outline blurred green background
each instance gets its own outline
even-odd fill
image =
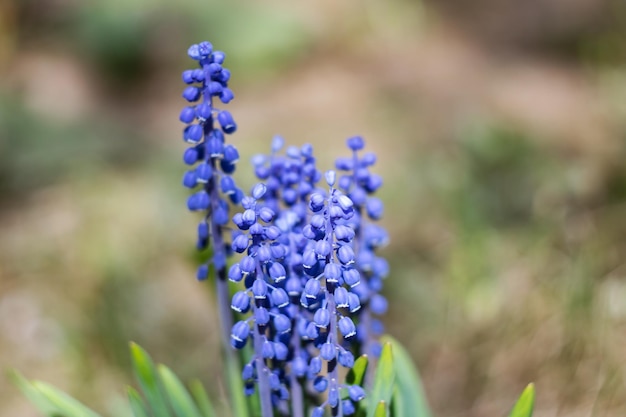
[[[138,0],[81,1],[63,0],[5,0],[0,3],[0,369],[19,368],[29,377],[52,382],[104,413],[123,407],[123,386],[129,382],[127,340],[135,340],[185,378],[201,377],[216,398],[225,392],[220,373],[218,331],[210,285],[195,282],[194,232],[197,215],[186,212],[179,111],[183,104],[180,72],[191,64],[185,55],[188,44],[206,39],[226,52],[236,98],[229,107],[241,127],[232,139],[243,155],[237,178],[248,188],[254,183],[245,163],[254,153],[267,151],[272,134],[281,133],[291,144],[314,143],[323,167],[344,152],[343,139],[361,133],[379,156],[377,170],[385,179],[386,224],[393,238],[386,251],[393,269],[384,292],[393,301],[386,321],[388,330],[408,346],[424,378],[427,395],[436,416],[503,417],[527,382],[534,381],[538,387],[537,416],[626,416],[626,6],[622,0],[490,0],[362,1],[346,0],[245,2]],[[36,412],[5,378],[0,378],[0,415],[30,417]]]

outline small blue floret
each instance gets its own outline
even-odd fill
[[[347,143],[348,147],[354,151],[357,151],[363,149],[364,145],[364,141],[362,137],[360,136],[356,136],[348,139],[347,138]]]
[[[226,111],[222,111],[218,113],[218,120],[221,126],[223,131],[228,134],[231,134],[235,132],[237,128],[237,126],[230,112]]]
[[[336,349],[335,345],[329,342],[325,342],[320,349],[320,354],[321,358],[327,361],[330,361],[336,358]]]
[[[365,398],[365,392],[362,387],[361,387],[357,385],[353,385],[348,388],[348,392],[349,396],[353,401],[357,402]]]
[[[250,333],[250,329],[248,324],[243,321],[238,321],[233,327],[231,333],[231,345],[236,348],[239,349],[243,348],[245,345],[248,337]]]
[[[250,304],[250,299],[247,293],[242,291],[239,291],[233,296],[231,304],[231,308],[235,311],[239,313],[245,313],[249,310]]]
[[[354,365],[354,357],[352,353],[344,349],[341,349],[338,356],[338,362],[344,367],[348,368],[352,368]]]
[[[348,339],[351,338],[356,335],[356,328],[352,320],[348,317],[343,317],[339,320],[338,325],[339,329],[344,338]]]
[[[275,288],[271,293],[271,300],[273,305],[279,308],[281,308],[285,307],[289,305],[289,298],[287,293],[284,289],[280,288]]]
[[[181,112],[179,118],[181,122],[186,123],[191,123],[195,118],[195,111],[193,107],[185,107]]]
[[[197,279],[200,281],[207,279],[208,275],[208,269],[209,271],[208,265],[202,265],[198,268],[197,273]]]
[[[328,386],[328,381],[326,377],[322,376],[317,376],[314,381],[313,384],[314,389],[318,392],[320,393],[325,392]]]
[[[186,100],[190,102],[194,102],[198,100],[200,96],[200,89],[191,85],[184,90],[182,95]]]

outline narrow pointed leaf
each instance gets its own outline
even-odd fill
[[[374,417],[388,417],[388,414],[386,405],[385,401],[380,401],[376,406],[374,414]]]
[[[198,380],[193,380],[190,384],[190,391],[203,417],[215,417],[217,416],[202,383]]]
[[[57,407],[60,412],[60,414],[69,417],[99,417],[101,416],[67,394],[48,384],[40,381],[34,381],[32,385],[52,403]]]
[[[158,374],[151,358],[145,350],[135,343],[130,344],[131,355],[135,376],[140,385],[149,407],[154,417],[171,417],[165,400],[165,396],[162,390]]]
[[[378,417],[376,414],[381,402],[388,405],[392,398],[395,380],[395,374],[393,353],[391,343],[388,342],[384,344],[374,379],[372,391],[368,396],[368,417]]]
[[[362,355],[354,362],[354,366],[351,368],[346,376],[346,383],[350,385],[358,385],[362,386],[365,374],[366,374],[369,362],[367,355]]]
[[[140,395],[135,389],[131,387],[127,387],[127,393],[130,406],[134,417],[148,417],[149,415],[148,410],[147,410],[143,400]]]
[[[232,407],[233,415],[239,417],[250,417],[250,410],[248,406],[248,400],[244,394],[244,387],[239,364],[241,360],[241,356],[231,350],[225,353],[225,362],[227,378],[229,388],[230,400],[229,407]],[[260,415],[260,404],[259,407],[258,405]]]
[[[18,371],[13,371],[9,376],[10,378],[16,386],[38,410],[43,414],[49,417],[59,416],[60,413],[57,407],[51,402],[25,378]]]
[[[412,417],[430,417],[432,416],[425,397],[421,380],[409,354],[398,341],[386,335],[384,340],[393,344],[394,352],[394,363],[396,379],[395,381],[396,389],[393,396],[393,417],[405,417],[409,411]]]
[[[405,417],[409,415],[407,410],[405,409],[406,405],[406,401],[403,396],[397,382],[394,390],[390,407],[390,412],[392,417]]]
[[[131,387],[126,387],[126,393],[128,396],[128,403],[130,404],[130,408],[133,413],[133,417],[148,417],[149,413],[143,400],[135,388]]]
[[[177,417],[202,417],[199,411],[195,405],[190,395],[178,377],[168,368],[164,365],[159,365],[158,370],[170,403]]]
[[[510,413],[509,417],[531,417],[533,413],[535,394],[534,384],[530,383],[524,390]]]

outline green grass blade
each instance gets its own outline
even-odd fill
[[[396,387],[393,398],[393,412],[394,417],[404,417],[406,412],[410,412],[412,417],[431,417],[432,415],[428,406],[421,381],[421,380],[409,354],[398,341],[390,337],[386,336],[383,340],[392,344],[394,351],[394,362],[396,377],[395,383]]]
[[[390,412],[392,417],[405,417],[409,416],[408,411],[405,407],[407,402],[403,397],[397,383],[394,390],[390,407]]]
[[[376,406],[374,413],[374,417],[388,417],[387,407],[385,401],[380,401]]]
[[[165,396],[162,390],[158,374],[151,358],[145,350],[135,343],[130,343],[131,357],[136,378],[140,385],[149,407],[154,417],[170,417],[169,410],[165,401]]]
[[[198,380],[193,380],[190,384],[190,391],[203,417],[215,417],[217,416],[202,383]]]
[[[101,416],[67,394],[48,384],[40,381],[33,381],[32,386],[37,390],[53,404],[57,407],[61,415],[72,417],[99,417]]]
[[[535,393],[534,384],[530,383],[524,390],[510,413],[509,417],[531,417],[533,413],[534,404],[535,398]]]
[[[393,352],[391,343],[388,342],[384,344],[374,379],[372,391],[368,396],[368,417],[378,417],[377,413],[382,401],[384,405],[385,411],[392,398],[395,380],[395,369]]]
[[[134,417],[148,417],[149,415],[148,411],[145,405],[143,400],[137,390],[132,387],[127,387],[127,394],[129,403]]]
[[[9,377],[14,384],[41,413],[49,417],[61,416],[61,414],[58,408],[51,402],[21,374],[16,371],[12,371],[9,375]]]
[[[346,383],[350,385],[358,385],[362,386],[365,375],[368,367],[369,361],[367,355],[363,355],[356,359],[353,367],[351,368],[346,376]]]
[[[240,358],[236,351],[229,350],[225,355],[226,374],[229,388],[230,400],[229,407],[232,407],[233,415],[239,417],[250,417],[250,411],[248,407],[248,400],[244,394],[244,388],[243,381],[241,377],[241,371],[239,365]]]
[[[199,411],[193,401],[191,396],[177,376],[167,367],[164,365],[158,365],[158,369],[163,385],[175,414],[179,417],[202,417]]]

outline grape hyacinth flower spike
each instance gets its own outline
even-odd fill
[[[235,133],[237,126],[229,112],[215,107],[217,99],[223,104],[229,103],[234,97],[228,86],[230,71],[223,66],[225,54],[219,51],[213,51],[212,45],[208,41],[192,45],[188,50],[188,56],[197,62],[197,68],[185,70],[182,74],[182,80],[187,85],[181,96],[189,103],[180,111],[179,120],[187,125],[183,130],[183,139],[189,146],[183,154],[183,162],[190,167],[183,177],[183,185],[195,192],[186,200],[189,210],[204,213],[204,217],[198,226],[198,236],[197,247],[200,251],[212,247],[212,258],[198,268],[197,277],[200,281],[207,279],[211,264],[215,270],[218,301],[222,331],[226,337],[232,325],[232,318],[227,305],[229,296],[227,283],[226,260],[230,250],[224,240],[223,228],[229,221],[227,198],[231,203],[238,204],[243,196],[242,192],[236,185],[231,175],[239,158],[238,150],[232,145],[225,143],[225,135]]]
[[[301,305],[313,315],[312,322],[316,329],[310,336],[315,336],[315,345],[320,355],[311,358],[310,372],[315,377],[314,388],[321,392],[327,391],[327,400],[314,411],[314,415],[323,415],[324,406],[329,407],[333,416],[349,415],[354,408],[354,402],[360,401],[361,395],[341,402],[340,389],[357,390],[362,388],[354,386],[345,386],[339,382],[338,364],[349,369],[354,365],[354,357],[349,345],[356,337],[356,327],[351,316],[360,309],[360,301],[358,295],[352,290],[360,284],[359,272],[354,266],[356,259],[352,244],[353,234],[347,224],[354,215],[353,203],[351,199],[336,187],[336,171],[327,171],[324,177],[329,188],[327,193],[315,192],[310,195],[309,206],[311,214],[310,221],[306,228],[309,242],[302,257],[303,267],[308,277],[300,299]],[[319,365],[323,359],[326,363],[325,375]]]
[[[245,289],[236,293],[232,299],[231,307],[234,311],[244,314],[251,311],[249,318],[238,322],[233,326],[230,339],[233,348],[242,349],[247,343],[248,339],[252,339],[254,354],[252,360],[244,368],[243,376],[247,393],[251,394],[254,390],[255,384],[258,388],[263,416],[273,416],[273,406],[288,399],[288,391],[284,383],[282,365],[288,356],[288,342],[292,324],[290,317],[285,314],[285,309],[289,304],[289,298],[282,285],[286,278],[286,270],[282,262],[287,250],[278,240],[281,235],[280,230],[272,224],[275,214],[273,210],[260,204],[258,200],[266,194],[268,188],[259,182],[253,189],[250,196],[244,197],[241,202],[244,212],[235,214],[233,221],[239,230],[234,233],[232,248],[235,252],[247,254],[230,268],[228,275],[232,282],[243,282]]]
[[[370,167],[376,163],[376,155],[372,153],[360,153],[365,146],[364,139],[358,136],[347,139],[347,145],[352,153],[351,157],[338,158],[335,163],[337,169],[344,172],[338,180],[339,187],[350,197],[354,204],[355,215],[349,223],[355,234],[353,247],[356,254],[355,269],[361,277],[362,286],[354,288],[363,307],[359,313],[359,325],[357,329],[357,336],[360,346],[360,352],[375,357],[379,355],[381,346],[377,338],[383,331],[382,323],[372,316],[385,314],[387,307],[387,301],[380,293],[383,283],[383,279],[388,275],[389,269],[386,260],[377,254],[378,249],[388,243],[388,236],[386,230],[375,223],[383,216],[383,202],[372,195],[383,185],[381,177],[370,172]]]
[[[262,409],[288,410],[293,417],[304,417],[304,404],[309,403],[318,404],[313,415],[322,415],[327,407],[334,416],[352,415],[361,396],[340,399],[342,389],[357,391],[360,387],[347,386],[339,381],[339,367],[351,368],[355,362],[350,341],[356,340],[356,327],[351,316],[360,309],[360,299],[353,290],[359,283],[359,274],[354,265],[356,260],[352,244],[355,234],[348,222],[354,214],[352,199],[336,188],[336,174],[331,170],[324,176],[316,169],[311,145],[288,147],[283,156],[279,152],[284,144],[281,137],[273,140],[271,155],[254,157],[253,162],[257,176],[267,183],[255,185],[250,196],[242,200],[243,212],[235,214],[233,222],[239,230],[233,234],[232,250],[245,256],[230,268],[229,277],[232,281],[242,283],[245,289],[232,297],[231,309],[251,316],[233,325],[231,339],[232,346],[240,350],[251,339],[255,354],[242,373],[249,395],[258,386]],[[315,185],[323,177],[327,180],[328,192]]]

